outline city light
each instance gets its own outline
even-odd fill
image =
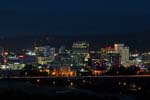
[[[55,86],[56,82],[55,81],[52,82]]]
[[[122,84],[125,86],[128,84],[125,82]]]
[[[74,84],[73,82],[70,82],[70,83],[71,88]]]
[[[24,58],[24,55],[20,55],[19,58]]]
[[[40,81],[40,79],[38,79],[37,82],[38,84]]]
[[[150,0],[1,0],[0,3],[0,97],[4,98],[12,97],[23,96],[23,99],[32,100],[39,97],[45,97],[50,100],[61,99],[59,100],[73,99],[80,100],[78,99],[103,100],[150,100]]]

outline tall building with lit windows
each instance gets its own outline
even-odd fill
[[[90,47],[89,43],[88,43],[85,41],[76,41],[78,42],[74,42],[72,46],[72,55],[73,59],[72,57],[74,64],[74,65],[79,66],[85,66],[85,60],[86,62],[89,57],[89,45]]]
[[[122,53],[124,46],[124,44],[114,44],[114,48],[116,53]]]
[[[45,46],[41,47],[35,47],[35,51],[37,58],[38,63],[41,64],[46,64],[50,62],[54,61],[55,57],[55,48],[48,46]]]
[[[115,44],[114,47],[116,53],[120,53],[121,57],[121,64],[125,66],[128,66],[129,64],[129,47],[127,47],[123,44]]]
[[[106,57],[104,56],[110,53],[115,53],[115,52],[114,48],[110,47],[105,47],[107,48],[101,48],[101,52],[100,50],[101,54],[101,59],[104,59]]]
[[[72,53],[75,54],[85,54],[89,53],[89,43],[88,43],[85,41],[76,41],[78,42],[74,42],[72,46]]]
[[[59,49],[59,54],[65,54],[66,53],[66,49],[65,46],[61,46]]]
[[[121,63],[121,56],[120,56],[120,53],[116,52],[117,50],[115,50],[115,48],[112,47],[101,48],[101,60],[103,60],[106,61],[106,65],[107,67],[115,67],[115,68],[118,68],[120,66]],[[118,48],[117,49],[118,49]],[[119,51],[119,50],[118,50]]]

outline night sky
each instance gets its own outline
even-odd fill
[[[109,33],[124,34],[132,32],[150,32],[150,1],[148,0],[0,0],[0,35],[9,35],[9,36],[25,34],[42,34],[46,33],[53,34],[89,34],[98,34]]]

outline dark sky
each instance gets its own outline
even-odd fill
[[[55,34],[92,34],[113,33],[122,34],[130,32],[145,32],[150,31],[150,1],[148,0],[0,0],[0,35],[10,35],[10,36],[18,34],[42,34],[46,33]]]

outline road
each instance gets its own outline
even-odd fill
[[[26,77],[0,77],[0,79],[8,78],[11,79],[24,78],[28,78],[28,79],[32,78],[30,79],[34,78],[32,79],[36,78],[34,79],[39,78],[150,78],[150,75],[120,75],[112,76],[108,75],[104,75],[102,76],[80,76],[74,77],[60,76],[38,76],[28,77],[30,76]]]

